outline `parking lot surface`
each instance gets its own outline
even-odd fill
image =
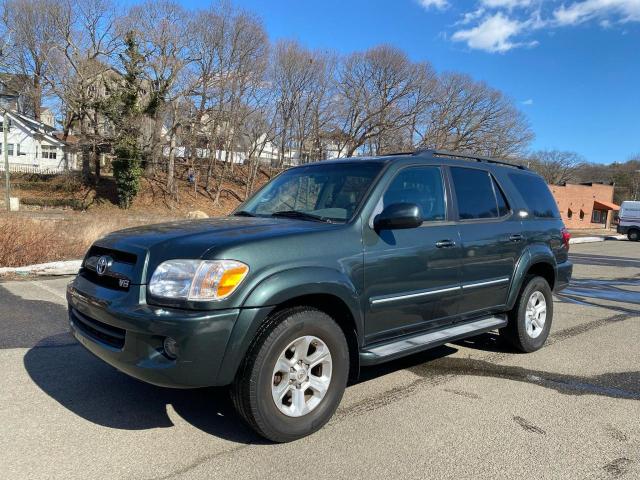
[[[179,478],[328,478],[439,478],[562,478],[591,479],[640,478],[640,244],[624,241],[572,245],[571,256],[575,266],[572,285],[556,299],[553,329],[546,348],[529,355],[502,350],[491,333],[378,367],[364,369],[360,383],[350,386],[334,419],[318,433],[289,445],[266,444],[239,420],[223,388],[187,391],[158,388],[136,381],[91,356],[68,335],[64,291],[69,278],[10,281],[0,282],[0,477],[9,479],[38,478],[125,478],[146,479]]]

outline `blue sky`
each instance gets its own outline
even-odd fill
[[[413,60],[428,60],[439,72],[453,70],[466,73],[503,91],[515,101],[528,117],[535,133],[534,149],[551,148],[576,151],[591,162],[608,163],[625,160],[632,155],[640,153],[640,0],[486,0],[464,1],[441,0],[234,0],[233,4],[251,11],[261,17],[272,40],[294,37],[309,47],[346,53],[384,43],[402,48]],[[194,0],[182,0],[186,7],[195,8],[208,4]]]

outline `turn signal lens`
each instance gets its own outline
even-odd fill
[[[235,268],[230,268],[223,273],[218,283],[217,292],[218,298],[223,298],[231,294],[235,289],[243,280],[249,271],[248,266],[242,265]]]

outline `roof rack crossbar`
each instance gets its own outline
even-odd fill
[[[524,170],[527,170],[526,166],[514,164],[502,161],[487,157],[464,153],[453,152],[445,150],[425,149],[417,149],[414,154],[426,153],[430,153],[435,156],[444,156],[456,158],[475,160],[479,162],[484,162],[497,164],[507,166]]]

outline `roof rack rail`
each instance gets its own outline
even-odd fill
[[[503,161],[497,160],[489,157],[485,157],[472,154],[455,152],[443,150],[427,149],[419,149],[414,152],[415,155],[425,153],[429,153],[435,156],[442,156],[465,159],[474,160],[480,162],[484,162],[497,164],[511,167],[516,168],[523,170],[528,170],[526,166],[514,164]]]

